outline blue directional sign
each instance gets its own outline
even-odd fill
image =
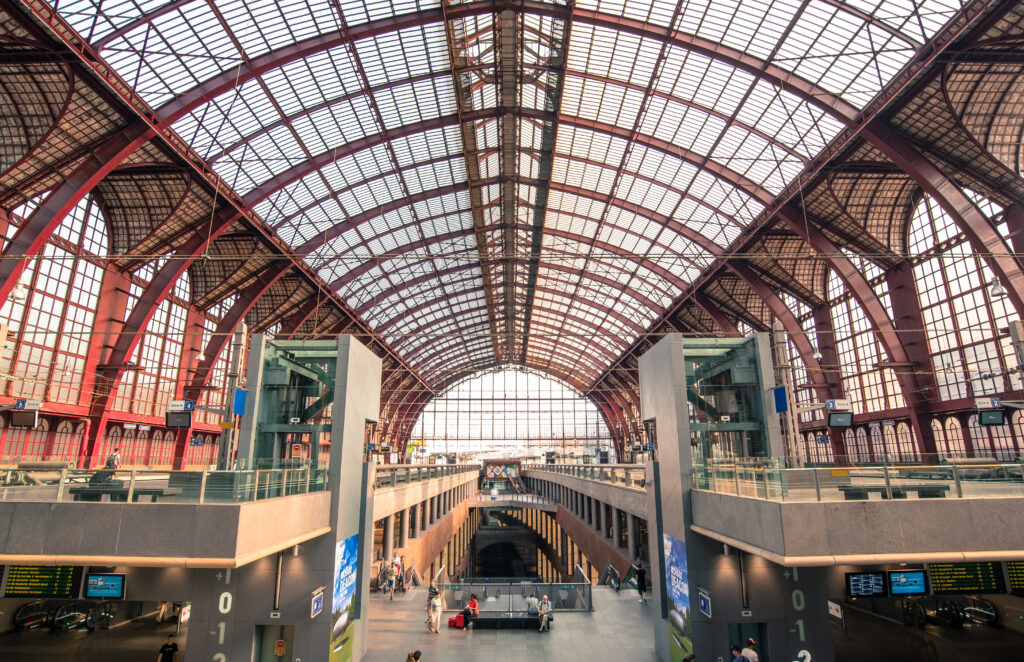
[[[698,589],[698,605],[700,612],[709,618],[712,616],[711,602],[711,598],[709,593],[703,589]]]
[[[312,596],[311,607],[311,619],[316,617],[322,612],[323,606],[324,594],[320,592]]]
[[[184,407],[183,411],[191,412],[195,410],[195,404],[196,404],[194,400],[184,400]]]
[[[15,403],[15,409],[18,410],[24,410],[26,401],[25,399],[17,399]]]
[[[247,391],[243,389],[236,388],[234,394],[232,412],[235,415],[244,415],[244,412],[246,403]]]

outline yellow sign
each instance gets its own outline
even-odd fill
[[[833,477],[844,477],[849,476],[849,470],[838,470],[832,469],[831,473]]]
[[[230,430],[235,428],[235,423],[232,421],[221,421],[219,424],[220,428],[224,430]]]
[[[282,656],[286,654],[286,640],[276,640],[275,642],[274,655],[278,656]]]

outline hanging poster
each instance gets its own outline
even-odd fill
[[[352,658],[355,614],[354,613],[354,594],[356,586],[358,563],[358,533],[337,543],[331,617],[332,628],[331,637],[330,662],[349,662]]]
[[[669,616],[668,620],[670,653],[671,662],[682,662],[684,658],[693,653],[689,585],[685,542],[664,534],[664,552],[666,576],[665,588],[668,599]]]

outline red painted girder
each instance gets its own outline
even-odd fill
[[[0,260],[0,304],[4,303],[27,265],[31,257],[37,255],[66,217],[99,183],[102,179],[147,142],[154,133],[141,121],[132,124],[112,135],[53,191],[51,195],[19,227]]]
[[[741,337],[742,335],[736,326],[714,302],[702,292],[695,292],[692,298],[697,305],[709,315],[725,336],[730,337]]]
[[[308,300],[286,321],[282,324],[279,336],[285,339],[292,339],[296,333],[301,327],[325,301],[316,296]]]

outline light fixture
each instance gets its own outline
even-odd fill
[[[813,352],[812,357],[815,361],[820,361],[824,358],[820,351],[817,347],[815,347]]]
[[[23,302],[27,299],[28,291],[21,279],[19,278],[14,287],[10,295],[12,300],[16,302]]]
[[[991,282],[989,294],[991,299],[998,299],[1007,296],[1007,291],[1002,286],[998,277],[993,277]]]
[[[206,357],[205,358],[205,354],[201,353],[197,355],[196,360],[200,362],[205,361]]]

